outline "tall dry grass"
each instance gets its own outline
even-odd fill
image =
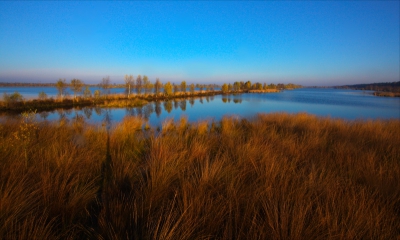
[[[193,239],[397,239],[400,235],[400,132],[400,120],[349,121],[317,117],[305,114],[267,114],[248,119],[226,117],[215,123],[202,122],[188,123],[186,119],[166,122],[161,130],[143,129],[144,121],[129,116],[107,134],[106,127],[89,125],[81,121],[66,123],[37,122],[30,140],[24,142],[15,136],[25,129],[20,126],[25,122],[3,122],[0,126],[0,239]]]

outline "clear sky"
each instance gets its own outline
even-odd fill
[[[237,2],[217,1],[185,2],[181,1],[109,2],[78,2],[60,1],[50,2],[0,1],[0,82],[54,82],[61,78],[78,78],[87,83],[98,83],[108,74],[113,83],[122,83],[124,74],[147,75],[153,82],[157,76],[164,82],[169,81],[178,82],[185,80],[190,83],[218,83],[240,81],[275,83],[293,83],[305,85],[334,85],[394,81],[399,81],[400,67],[399,33],[400,13],[399,1],[273,1]]]

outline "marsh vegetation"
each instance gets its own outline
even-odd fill
[[[400,120],[349,121],[317,117],[306,114],[262,114],[249,119],[226,117],[217,122],[201,122],[189,123],[184,117],[178,121],[165,121],[160,130],[147,126],[141,118],[127,117],[113,128],[107,124],[91,125],[78,117],[70,121],[36,122],[31,114],[25,114],[17,121],[5,121],[0,124],[0,234],[0,239],[222,239],[396,239],[400,233],[400,148]]]

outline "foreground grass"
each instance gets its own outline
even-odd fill
[[[250,120],[227,117],[217,123],[201,122],[189,125],[184,118],[178,122],[166,121],[161,132],[142,130],[143,120],[129,117],[110,130],[109,139],[105,127],[88,125],[78,118],[72,122],[42,123],[31,122],[28,117],[18,122],[4,122],[0,127],[0,239],[7,239],[217,239],[397,239],[400,233],[400,121],[350,121],[323,119],[308,115],[271,114],[258,116]]]

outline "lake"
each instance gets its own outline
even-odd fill
[[[186,116],[190,122],[202,120],[219,120],[226,115],[236,115],[242,117],[250,117],[254,116],[258,113],[270,113],[283,112],[294,113],[305,112],[319,116],[348,119],[400,119],[400,98],[389,98],[373,96],[371,91],[336,89],[304,88],[302,89],[288,90],[278,93],[249,93],[232,95],[219,95],[207,97],[172,100],[165,102],[152,102],[142,107],[130,108],[106,109],[89,107],[80,109],[62,110],[37,114],[38,119],[55,120],[62,118],[72,119],[78,115],[84,117],[87,121],[95,123],[103,121],[106,115],[110,116],[113,122],[118,122],[127,115],[136,116],[140,116],[148,120],[151,125],[156,126],[160,126],[165,119],[171,118],[177,120],[182,116]],[[113,89],[113,92],[123,92],[123,89]],[[35,88],[31,88],[31,93],[34,89]],[[23,93],[23,91],[15,90]]]

